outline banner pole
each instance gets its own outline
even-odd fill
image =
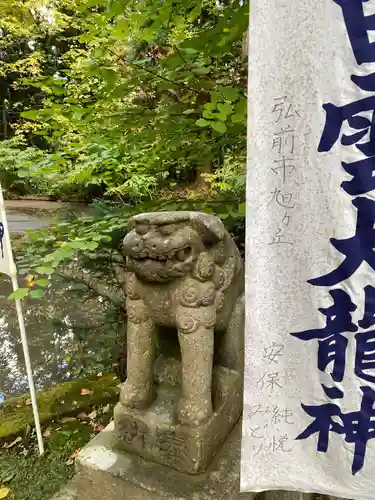
[[[44,446],[40,423],[36,396],[36,392],[33,377],[30,357],[22,308],[20,299],[16,299],[15,301],[22,344],[24,357],[31,400],[36,431],[39,451],[40,455],[44,455]],[[4,244],[9,258],[10,276],[12,281],[13,291],[15,291],[19,288],[18,283],[16,266],[14,262],[6,213],[1,184],[0,185],[0,212],[1,218],[4,228]]]

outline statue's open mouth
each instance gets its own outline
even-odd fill
[[[132,260],[139,262],[156,261],[161,263],[168,261],[177,260],[183,263],[191,254],[192,250],[190,246],[185,246],[185,247],[171,251],[165,254],[158,254],[149,249],[145,249],[141,252],[137,254],[133,254],[129,256]]]

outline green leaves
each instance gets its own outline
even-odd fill
[[[217,108],[220,114],[220,117],[224,117],[223,118],[222,122],[223,120],[224,122],[228,115],[230,115],[233,111],[233,107],[230,103],[226,102],[222,103],[218,103],[217,105]]]
[[[57,242],[58,248],[47,255],[46,255],[44,259],[46,263],[50,263],[56,268],[62,263],[71,260],[77,252],[93,251],[98,248],[100,242],[81,239],[71,241]]]
[[[40,298],[44,297],[45,293],[45,292],[42,288],[38,288],[40,289],[31,290],[29,294],[31,298]]]
[[[179,199],[174,208],[182,208],[181,196],[194,199],[200,194],[195,180],[203,162],[213,166],[211,177],[203,180],[210,185],[209,197],[235,195],[239,201],[244,193],[244,154],[246,146],[246,67],[241,52],[241,39],[247,27],[247,4],[239,0],[219,4],[214,0],[200,1],[188,0],[139,2],[135,0],[84,0],[77,5],[75,0],[59,0],[54,6],[56,17],[64,21],[46,43],[39,69],[33,74],[27,73],[28,84],[33,86],[38,99],[21,105],[24,131],[27,137],[40,136],[50,147],[38,152],[35,158],[23,146],[8,152],[5,169],[0,142],[0,171],[11,172],[11,189],[39,193],[42,188],[48,193],[89,200],[106,197],[112,207],[123,207],[117,216],[105,211],[102,217],[70,221],[30,235],[22,256],[37,277],[29,297],[39,298],[48,287],[48,277],[73,262],[83,262],[92,256],[119,247],[129,216],[135,212],[168,208],[168,199]],[[226,207],[222,217],[232,217]],[[202,209],[209,209],[210,197]],[[51,51],[52,43],[56,48],[56,54]],[[16,86],[21,85],[20,79],[16,78]]]
[[[225,133],[227,129],[226,124],[220,121],[214,121],[210,123],[210,126],[215,130],[220,133]]]
[[[34,279],[36,278],[32,275],[28,275],[26,281],[29,285],[28,288],[19,288],[11,293],[8,298],[8,300],[21,300],[28,296],[35,299],[44,297],[45,293],[45,288],[47,288],[49,284],[49,280],[45,278]],[[34,270],[38,273],[37,269],[45,271],[51,269],[38,267]]]
[[[19,178],[25,178],[29,176],[30,174],[31,173],[27,170],[21,169],[17,171],[17,174]]]
[[[119,79],[119,75],[118,74],[114,69],[110,68],[102,68],[101,71],[101,75],[105,82],[106,82],[107,86],[114,86],[114,85],[117,81]]]
[[[208,67],[197,67],[192,69],[192,72],[198,75],[205,75],[209,73],[210,73],[211,69]]]
[[[37,273],[44,274],[48,275],[53,273],[54,272],[54,268],[52,267],[36,267],[35,270]]]
[[[246,124],[246,123],[247,101],[243,98],[241,100],[237,102],[234,108],[234,113],[231,117],[232,122],[235,123],[242,123]]]
[[[210,127],[221,134],[225,133],[228,127],[227,122],[230,118],[231,123],[236,124],[246,124],[246,110],[247,102],[244,98],[240,98],[234,105],[229,100],[223,101],[218,101],[218,95],[214,92],[212,102],[204,104],[204,109],[202,113],[203,119],[200,119],[195,123],[199,126],[206,127]],[[227,87],[229,88],[221,88],[220,93],[237,100],[240,95],[239,90]]]
[[[201,118],[197,120],[196,123],[199,127],[205,127],[210,126],[210,122],[209,121],[202,118]]]
[[[226,99],[229,101],[236,101],[239,97],[240,93],[240,89],[232,87],[220,87],[218,90],[221,95]]]
[[[241,101],[234,105],[228,100],[220,100],[220,96],[214,91],[211,95],[211,102],[204,104],[202,114],[203,118],[197,119],[196,124],[200,127],[209,127],[220,134],[224,134],[227,130],[227,122],[230,116],[232,123],[239,123],[244,120],[244,116],[242,113],[242,106]],[[237,98],[239,94],[238,90],[231,88],[226,88],[226,95],[235,98]]]
[[[9,300],[21,300],[27,296],[30,290],[29,288],[18,288],[18,289],[12,292],[8,297]]]
[[[201,118],[196,121],[196,124],[200,127],[209,127],[216,131],[220,133],[224,133],[227,129],[225,123],[222,121],[212,120]],[[219,116],[212,113],[207,112],[203,112],[204,116],[208,118],[214,118],[215,116]]]
[[[41,287],[44,288],[48,286],[49,284],[49,280],[47,279],[38,279],[37,281],[36,279],[36,284]]]
[[[231,121],[234,123],[243,123],[246,118],[246,116],[242,114],[235,114],[231,116]]]
[[[21,116],[29,120],[37,120],[39,116],[39,111],[37,110],[30,110],[22,112],[21,111]]]

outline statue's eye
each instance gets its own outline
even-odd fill
[[[190,246],[178,251],[176,255],[176,256],[179,261],[183,261],[187,259],[190,255],[192,250]]]
[[[142,235],[146,234],[149,230],[149,226],[146,224],[136,224],[135,229],[135,230],[138,234]]]

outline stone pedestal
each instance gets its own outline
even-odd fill
[[[253,500],[253,494],[239,494],[240,446],[240,425],[236,427],[205,473],[198,475],[185,474],[126,452],[118,450],[114,433],[114,426],[111,424],[81,451],[76,460],[77,474],[76,482],[77,486],[77,500],[174,500],[240,500]]]
[[[138,410],[125,407],[120,403],[116,406],[114,415],[115,423],[115,435],[117,439],[117,446],[124,450],[180,471],[191,474],[196,474],[206,470],[216,453],[221,447],[240,417],[242,410],[242,375],[238,372],[219,366],[215,366],[213,374],[213,414],[208,421],[201,425],[193,428],[178,424],[175,418],[175,410],[180,394],[180,388],[173,376],[173,370],[170,370],[169,378],[159,376],[158,396],[155,402],[145,410]]]
[[[241,427],[238,423],[206,472],[198,475],[185,474],[118,449],[114,433],[114,427],[113,422],[89,443],[80,453],[76,460],[77,475],[75,479],[76,495],[73,500],[313,500],[314,495],[294,492],[285,492],[277,491],[258,493],[239,493],[240,471],[240,447]],[[67,500],[72,497],[58,497]]]
[[[53,496],[51,500],[77,500],[77,489],[75,480],[72,480],[57,493]]]

